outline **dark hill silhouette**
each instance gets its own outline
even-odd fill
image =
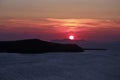
[[[27,39],[25,40],[10,41],[0,41],[0,52],[16,53],[38,53],[53,52],[83,52],[84,50],[82,48],[75,44],[63,44],[50,42],[44,41],[37,39]]]

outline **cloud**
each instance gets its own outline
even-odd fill
[[[52,22],[52,23],[56,23],[56,25],[67,27],[84,27],[82,26],[87,27],[107,27],[109,26],[114,27],[111,25],[116,25],[114,26],[119,25],[120,27],[120,22],[119,21],[111,20],[95,19],[59,19],[51,18],[46,19]]]
[[[112,20],[94,19],[59,19],[51,18],[48,18],[44,19],[1,19],[0,22],[0,39],[3,39],[4,36],[4,39],[11,39],[10,36],[14,39],[31,37],[32,38],[37,37],[35,38],[49,39],[47,40],[51,39],[60,38],[64,38],[70,34],[75,34],[79,39],[84,38],[88,40],[106,40],[120,40],[117,36],[119,36],[120,34],[119,29],[120,31],[120,21],[118,20]],[[6,37],[8,38],[5,38]]]

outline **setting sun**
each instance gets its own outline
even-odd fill
[[[74,40],[74,36],[72,35],[70,35],[69,38],[70,40]]]

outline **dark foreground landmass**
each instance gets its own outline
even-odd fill
[[[75,44],[63,44],[50,42],[44,41],[37,39],[26,39],[28,40],[24,40],[10,41],[0,41],[0,52],[16,53],[39,53],[54,52],[84,52],[84,49],[83,49],[77,45]]]

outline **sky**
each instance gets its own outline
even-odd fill
[[[119,6],[120,4],[120,0],[0,0],[0,40],[12,40],[21,39],[34,38],[38,38],[44,40],[63,39],[67,39],[69,35],[74,35],[76,40],[77,39],[81,39],[97,41],[120,41],[120,37],[119,39],[120,33],[120,10]]]

